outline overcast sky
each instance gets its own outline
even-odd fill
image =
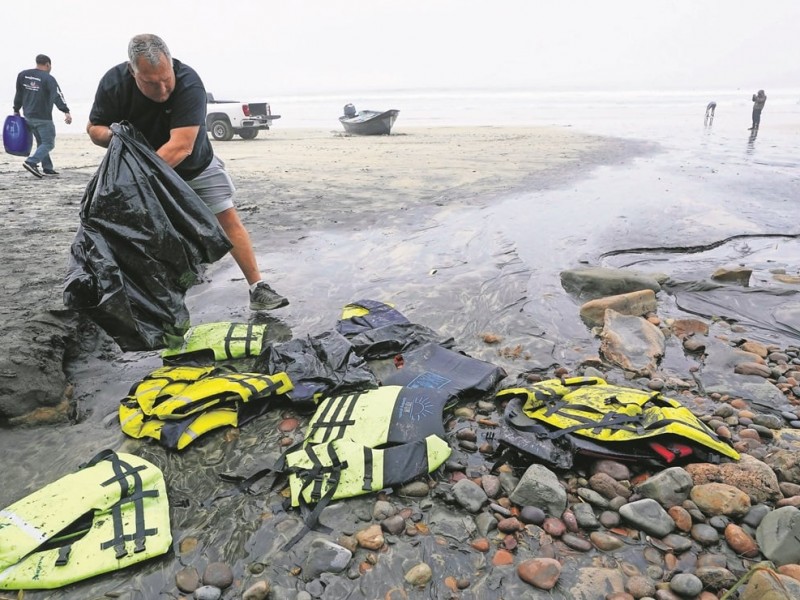
[[[390,1],[296,0],[245,2],[197,0],[37,0],[34,4],[18,1],[3,3],[3,51],[0,60],[0,78],[9,110],[13,99],[15,75],[22,69],[33,67],[35,54],[46,53],[53,59],[53,72],[69,101],[91,100],[99,77],[112,65],[126,60],[127,42],[134,33],[150,32],[163,36],[174,56],[197,69],[207,88],[218,96],[234,97],[413,89],[556,89],[687,90],[800,88],[800,0],[468,0],[402,0]]]

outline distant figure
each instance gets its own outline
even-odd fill
[[[752,101],[754,102],[752,116],[752,126],[748,130],[758,130],[760,123],[761,113],[764,107],[767,98],[763,89],[752,95]]]
[[[706,118],[711,117],[713,118],[715,111],[716,105],[717,105],[715,101],[710,101],[712,102],[709,102],[706,108],[705,116]]]
[[[65,123],[69,124],[73,121],[63,95],[55,78],[50,75],[51,67],[51,59],[42,53],[36,56],[36,67],[22,71],[17,75],[15,96],[13,103],[13,113],[18,116],[21,108],[24,117],[36,140],[37,146],[35,152],[24,161],[23,167],[36,177],[41,178],[45,175],[52,176],[58,174],[54,169],[50,153],[54,149],[56,133],[52,115],[54,105],[65,114]],[[39,163],[42,167],[42,171],[39,170]]]

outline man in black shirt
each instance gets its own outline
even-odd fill
[[[163,40],[152,34],[141,34],[132,38],[128,47],[129,61],[111,68],[100,80],[86,129],[92,141],[99,146],[108,147],[113,134],[109,125],[124,120],[128,121],[145,136],[160,157],[178,173],[214,213],[233,246],[231,252],[250,286],[250,308],[255,311],[276,309],[289,304],[288,300],[274,291],[262,278],[247,230],[241,222],[233,202],[235,188],[220,159],[215,156],[206,131],[206,92],[200,77],[192,68],[173,58]]]
[[[13,109],[14,115],[19,115],[20,109],[37,142],[37,147],[34,153],[24,161],[23,167],[35,176],[40,178],[44,175],[56,175],[50,155],[55,146],[56,133],[52,115],[54,105],[65,114],[65,123],[70,124],[72,120],[71,114],[56,80],[51,74],[51,60],[47,55],[39,54],[36,58],[36,68],[22,71],[17,76]],[[38,169],[41,163],[43,172]]]

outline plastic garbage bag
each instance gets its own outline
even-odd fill
[[[451,350],[434,343],[428,343],[398,355],[394,359],[395,370],[382,378],[383,385],[399,385],[411,388],[431,388],[447,390],[461,398],[485,394],[494,390],[502,379],[506,377],[506,371],[497,365],[471,357],[462,352]]]
[[[212,263],[226,254],[232,247],[216,218],[196,194],[152,149],[144,138],[128,123],[112,124],[114,134],[103,161],[84,192],[80,214],[80,226],[72,245],[63,297],[66,306],[84,312],[113,338],[124,351],[158,349],[181,343],[190,323],[189,314],[184,302],[185,292],[200,279],[203,263]]]
[[[358,356],[347,339],[337,332],[331,331],[311,337],[297,338],[281,344],[265,346],[254,364],[254,371],[269,374],[286,372],[295,388],[287,394],[294,406],[303,409],[314,409],[318,397],[374,388],[378,386],[378,381],[364,359]]]

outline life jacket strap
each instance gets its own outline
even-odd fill
[[[371,491],[371,487],[373,479],[373,469],[374,469],[372,448],[365,446],[364,449],[364,482],[362,488],[365,491]]]
[[[117,560],[127,556],[128,552],[125,545],[125,541],[134,541],[134,553],[145,551],[145,539],[158,533],[157,528],[145,529],[143,499],[149,497],[158,497],[158,490],[143,490],[143,486],[140,471],[148,467],[143,466],[133,467],[113,453],[105,458],[111,462],[115,476],[100,484],[106,486],[117,482],[120,486],[120,499],[111,509],[114,533],[112,539],[101,543],[101,549],[115,548]],[[122,505],[133,503],[135,532],[125,534],[122,517]],[[133,478],[133,489],[129,492],[128,476]]]
[[[330,502],[334,496],[339,483],[339,475],[341,470],[347,468],[347,461],[341,462],[338,457],[332,444],[327,444],[328,455],[332,463],[330,467],[323,467],[328,471],[329,475],[327,482],[328,486],[325,494],[316,501],[316,505],[314,509],[306,513],[308,507],[302,495],[302,489],[299,497],[301,510],[304,514],[304,527],[290,540],[284,545],[283,550],[287,551],[299,541],[305,534],[314,529],[331,531],[328,527],[320,527],[318,521],[320,515]],[[308,450],[309,455],[314,454],[314,458],[310,459],[316,464],[320,464],[318,459],[313,451]],[[302,487],[305,489],[307,485]]]
[[[244,334],[236,335],[236,330],[242,328],[244,324],[236,323],[231,323],[224,339],[224,350],[228,359],[234,358],[234,352],[230,345],[234,342],[245,341],[245,356],[251,356],[252,342],[260,341],[258,335],[253,332],[253,323],[247,323]],[[260,344],[258,350],[260,353]]]
[[[352,425],[356,422],[352,418],[352,414],[354,410],[361,393],[355,393],[348,395],[329,398],[319,418],[309,426],[308,438],[314,438],[317,430],[324,430],[323,436],[321,440],[315,440],[315,443],[324,443],[334,439],[341,439],[344,435],[347,427]],[[335,428],[339,428],[339,431],[334,434]],[[332,409],[333,413],[329,418],[328,416]],[[343,409],[345,414],[340,417]]]

